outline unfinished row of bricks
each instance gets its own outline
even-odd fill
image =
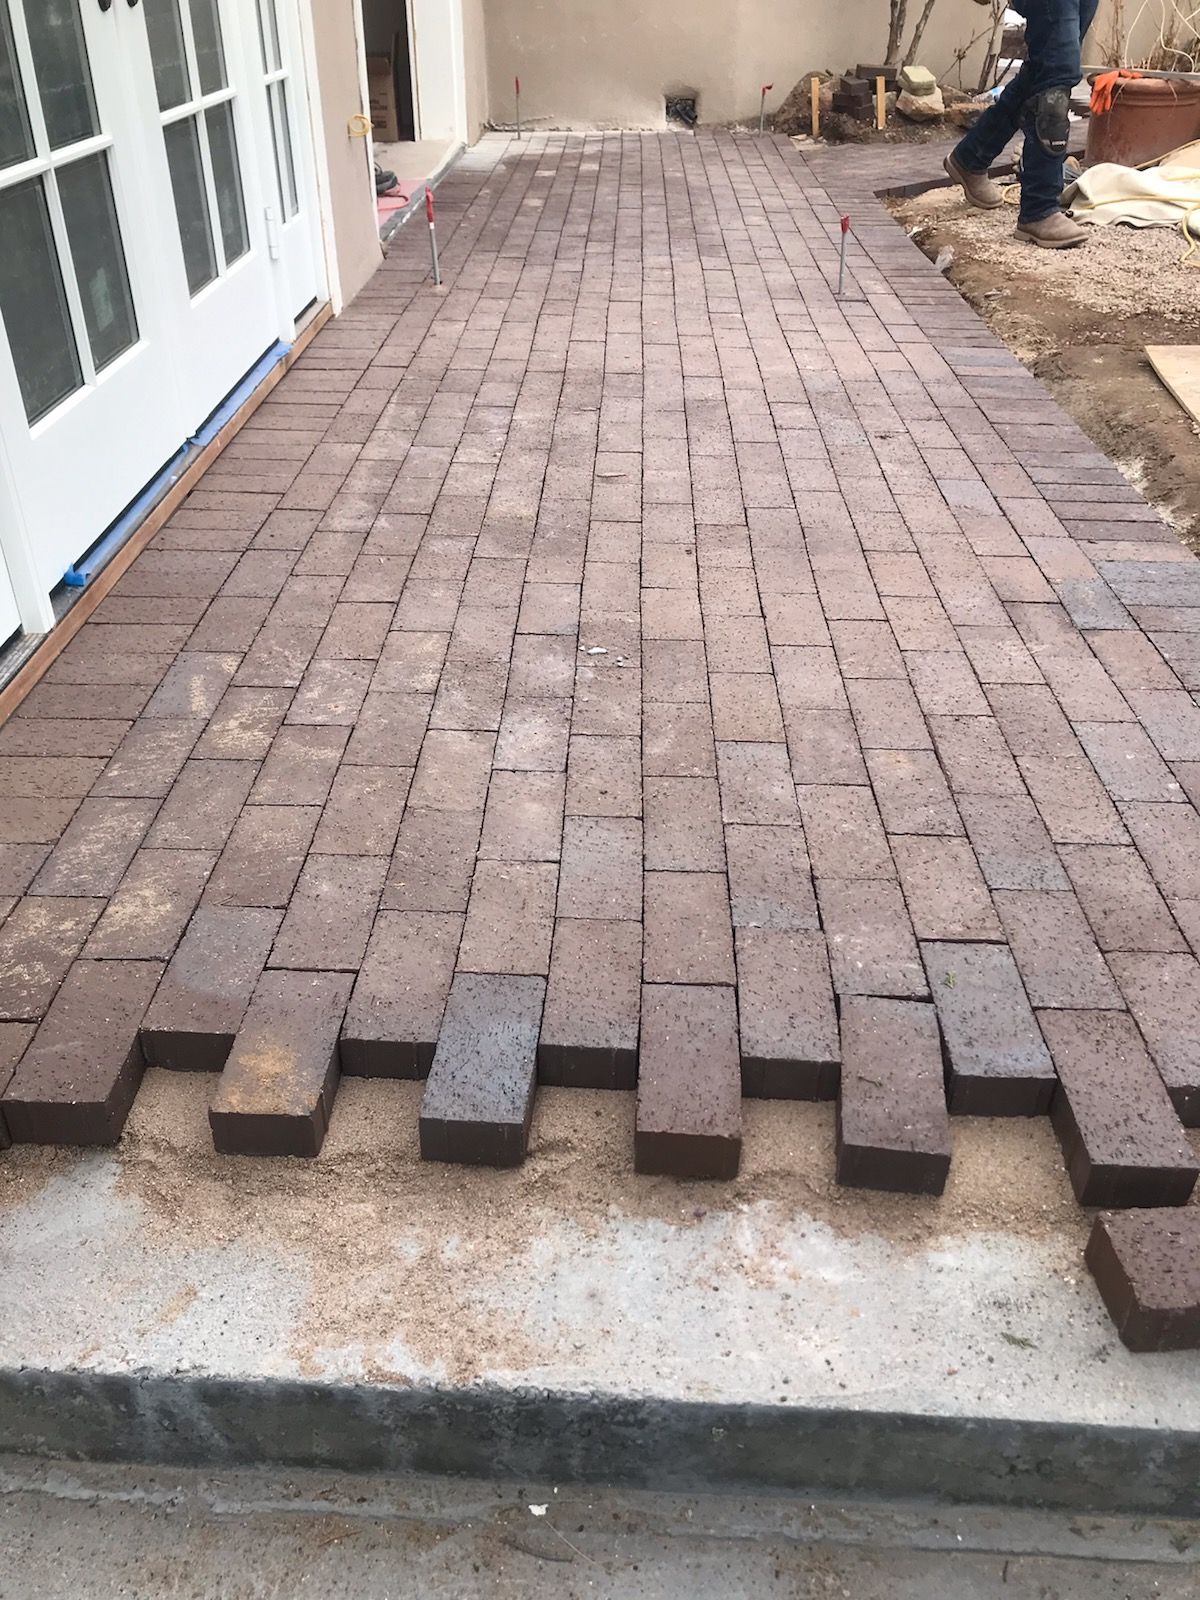
[[[925,1001],[848,996],[841,999],[840,1033],[821,935],[749,930],[739,939],[741,1007],[753,1018],[765,996],[772,1036],[747,1040],[731,986],[640,984],[623,957],[632,942],[628,923],[565,922],[563,936],[590,963],[593,1034],[571,1020],[569,991],[552,998],[566,1046],[544,1025],[545,981],[537,976],[453,974],[455,918],[426,913],[380,913],[361,974],[264,968],[283,917],[277,910],[201,907],[168,966],[145,960],[76,960],[39,1028],[11,1022],[2,1037],[20,1049],[1,1107],[10,1137],[23,1142],[106,1145],[119,1139],[146,1063],[172,1070],[223,1073],[209,1112],[215,1147],[226,1153],[314,1156],[324,1141],[340,1071],[378,1077],[430,1077],[421,1115],[421,1150],[429,1158],[507,1166],[524,1159],[537,1081],[637,1090],[637,1169],[698,1178],[731,1178],[739,1170],[741,1094],[810,1099],[838,1097],[838,1176],[844,1183],[940,1194],[950,1165],[950,1141],[937,1008]],[[956,996],[942,1007],[952,1109],[1052,1109],[1076,1194],[1088,1205],[1142,1206],[1184,1203],[1198,1169],[1163,1086],[1129,1017],[1106,1011],[1045,1012],[1039,1020],[1054,1052],[1057,1075],[1001,947],[933,944],[925,952],[932,980]],[[997,1088],[1024,1098],[995,1102]]]
[[[16,1070],[2,1103],[15,1138],[117,1137],[143,1061],[224,1071],[212,1117],[219,1148],[314,1153],[326,1128],[337,1071],[430,1076],[421,1131],[427,1155],[505,1163],[524,1154],[535,1080],[639,1088],[637,1160],[644,1169],[717,1176],[737,1170],[741,1094],[840,1097],[840,1168],[846,1180],[939,1191],[948,1166],[950,1112],[1054,1115],[1079,1197],[1103,1205],[1178,1203],[1197,1175],[1179,1124],[1200,1122],[1199,828],[1195,634],[1200,588],[1172,535],[989,337],[891,224],[864,230],[854,301],[832,299],[834,207],[782,147],[727,139],[543,141],[449,181],[446,295],[420,287],[417,243],[403,246],[359,305],[325,332],[0,734],[0,786],[9,800],[0,858],[3,1047]]]

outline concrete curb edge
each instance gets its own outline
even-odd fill
[[[949,1417],[850,1409],[728,1404],[483,1386],[456,1389],[231,1378],[0,1368],[0,1450],[44,1456],[215,1467],[273,1464],[353,1472],[443,1474],[561,1482],[598,1481],[629,1488],[871,1495],[1107,1512],[1193,1516],[1200,1506],[1200,1433],[986,1417]]]

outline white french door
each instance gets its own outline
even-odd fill
[[[153,229],[120,55],[127,0],[106,13],[95,0],[0,0],[0,321],[0,420],[36,583],[48,591],[185,437],[183,418],[165,336],[165,307],[153,259]]]
[[[241,6],[229,0],[114,0],[140,126],[160,133],[142,140],[148,191],[154,197],[156,242],[163,253],[169,341],[189,434],[278,337],[279,321],[248,95],[251,87]]]
[[[154,477],[319,292],[311,152],[299,105],[296,0],[0,0],[0,430],[17,501],[20,548],[0,517],[0,556],[7,555],[18,595],[30,581],[46,593]],[[5,635],[7,578],[0,564],[0,643]]]
[[[303,56],[296,0],[255,0],[256,28],[252,49],[256,48],[261,87],[258,103],[260,123],[259,148],[270,152],[270,170],[266,178],[266,208],[272,253],[281,259],[285,316],[295,317],[317,298],[320,292],[317,244],[319,227],[316,214],[312,148],[307,120],[296,115],[304,100],[299,65]]]

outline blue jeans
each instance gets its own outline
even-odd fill
[[[1020,71],[955,148],[954,157],[967,171],[986,172],[1017,133],[1024,129],[1020,222],[1034,222],[1053,214],[1059,207],[1064,181],[1064,161],[1046,151],[1034,131],[1034,98],[1044,89],[1062,86],[1074,88],[1082,74],[1082,42],[1098,10],[1098,0],[1015,0],[1013,8],[1025,17],[1028,55]]]

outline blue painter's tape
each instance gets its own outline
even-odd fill
[[[179,479],[192,459],[216,437],[270,373],[291,352],[291,346],[280,341],[272,347],[105,534],[80,561],[66,571],[62,581],[69,588],[84,588],[109,561]]]

